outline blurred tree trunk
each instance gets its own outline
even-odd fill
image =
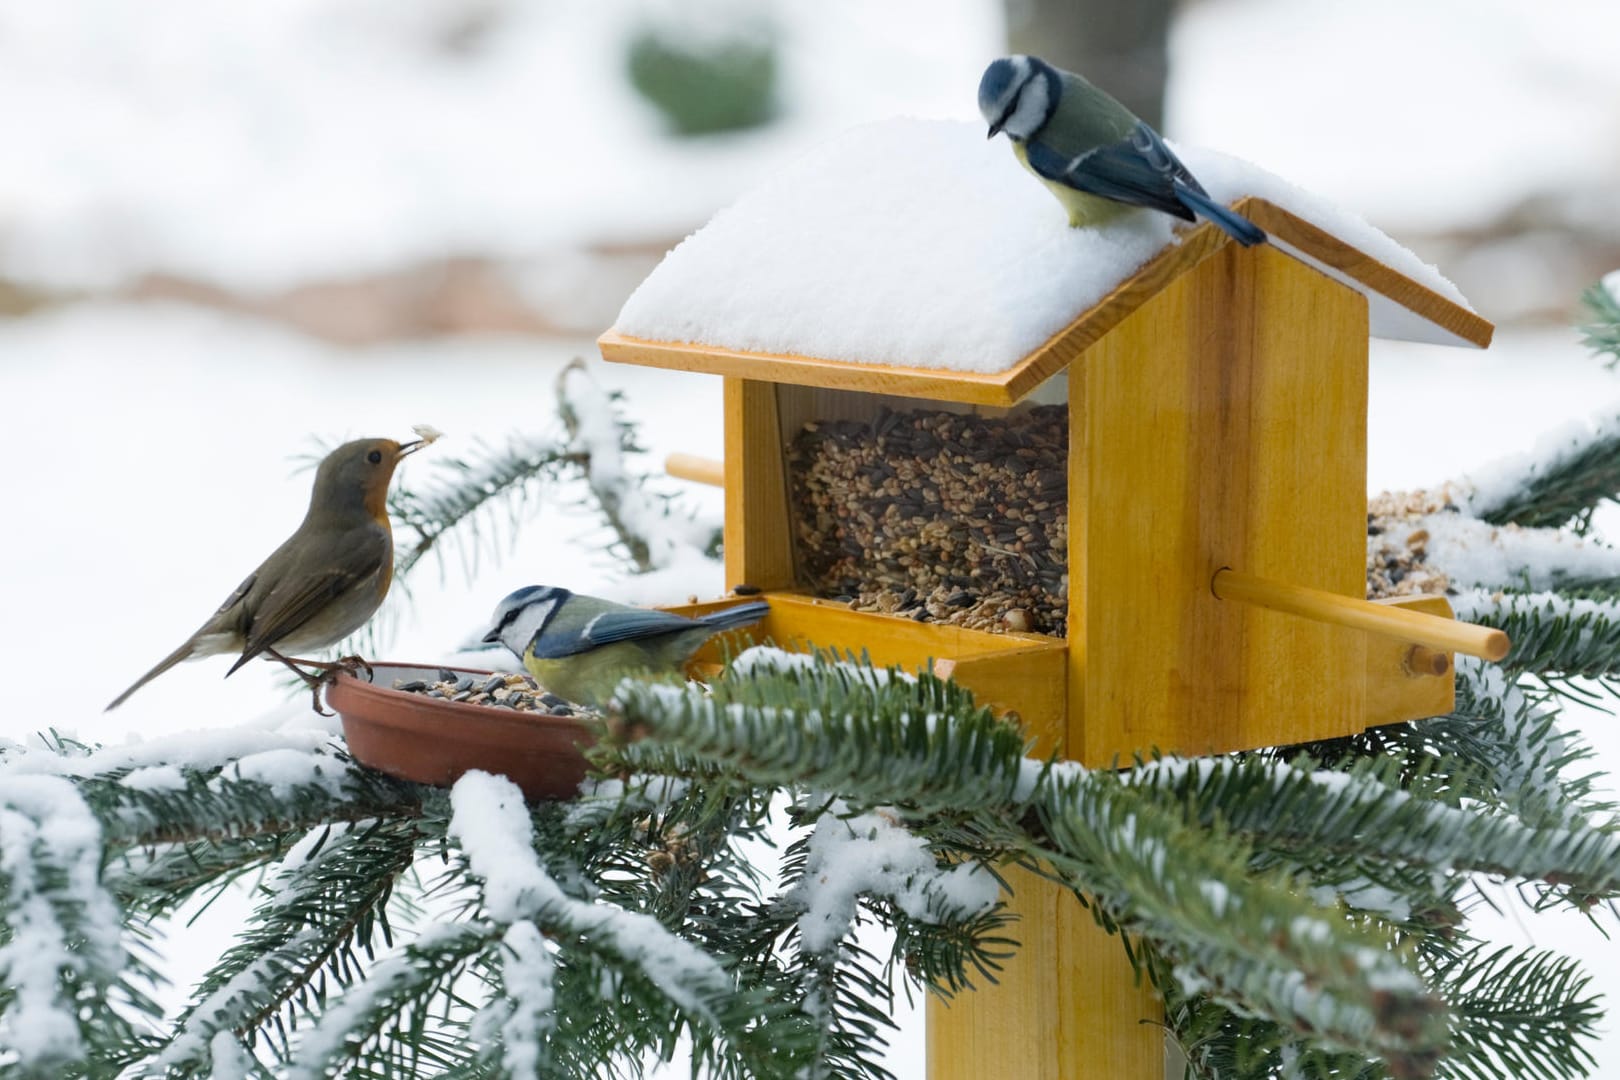
[[[1120,100],[1155,128],[1161,127],[1167,67],[1167,37],[1174,0],[1006,0],[1009,44],[1011,51],[1036,55],[1060,67],[1080,73]]]

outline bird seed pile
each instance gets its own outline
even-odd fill
[[[1444,571],[1428,562],[1429,532],[1417,524],[1421,518],[1444,511],[1458,512],[1447,492],[1414,491],[1393,493],[1385,492],[1369,499],[1367,560],[1366,567],[1368,597],[1379,598],[1427,594],[1436,595],[1450,593],[1450,581]]]
[[[507,709],[522,712],[554,716],[572,716],[584,711],[581,707],[543,690],[530,675],[515,673],[496,673],[486,676],[463,674],[444,669],[439,671],[437,681],[419,679],[394,681],[393,689],[438,699]]]
[[[1063,636],[1067,604],[1067,412],[1063,406],[1040,406],[997,418],[928,410],[896,412],[885,409],[871,421],[829,420],[809,422],[790,444],[788,454],[795,534],[802,568],[817,595],[849,602],[855,610],[883,612],[991,631],[1033,631]]]

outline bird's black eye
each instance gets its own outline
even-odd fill
[[[380,463],[382,456],[381,452],[377,450],[372,450],[367,456],[369,461],[374,464]]]

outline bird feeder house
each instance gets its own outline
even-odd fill
[[[1268,233],[1271,242],[1245,250],[1208,223],[1181,230],[1076,309],[1058,329],[1001,371],[960,370],[763,350],[741,341],[657,340],[616,327],[598,340],[605,360],[720,375],[724,386],[725,581],[762,590],[773,610],[754,633],[762,641],[867,653],[876,664],[929,665],[1021,719],[1040,749],[1103,768],[1155,751],[1199,755],[1339,737],[1377,725],[1446,713],[1454,700],[1449,654],[1459,649],[1498,660],[1508,647],[1500,633],[1453,621],[1444,597],[1366,600],[1367,422],[1370,335],[1485,348],[1493,327],[1433,284],[1276,201],[1249,196],[1228,201]],[[1161,1076],[1164,1062],[1149,989],[1133,986],[1121,951],[1057,888],[1023,876],[1014,884],[1023,950],[998,987],[930,1008],[931,1076]],[[863,611],[846,578],[862,569],[895,576],[893,611]],[[1064,230],[1060,208],[1007,158],[1009,188]],[[826,443],[843,455],[811,486],[804,474]],[[951,493],[951,475],[969,488],[986,477],[1004,488]],[[999,591],[1003,610],[985,615],[984,595]],[[1120,991],[1099,1006],[1097,988],[1112,979]],[[889,548],[848,541],[869,534],[889,538]]]

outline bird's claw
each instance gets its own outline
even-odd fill
[[[321,691],[333,675],[329,672],[313,680],[310,685],[312,697],[312,707],[317,714],[327,718],[336,714],[324,708],[321,699]]]
[[[357,655],[344,656],[335,661],[333,667],[333,671],[343,671],[358,676],[359,671],[364,670],[368,682],[374,681],[374,669],[368,661]]]

